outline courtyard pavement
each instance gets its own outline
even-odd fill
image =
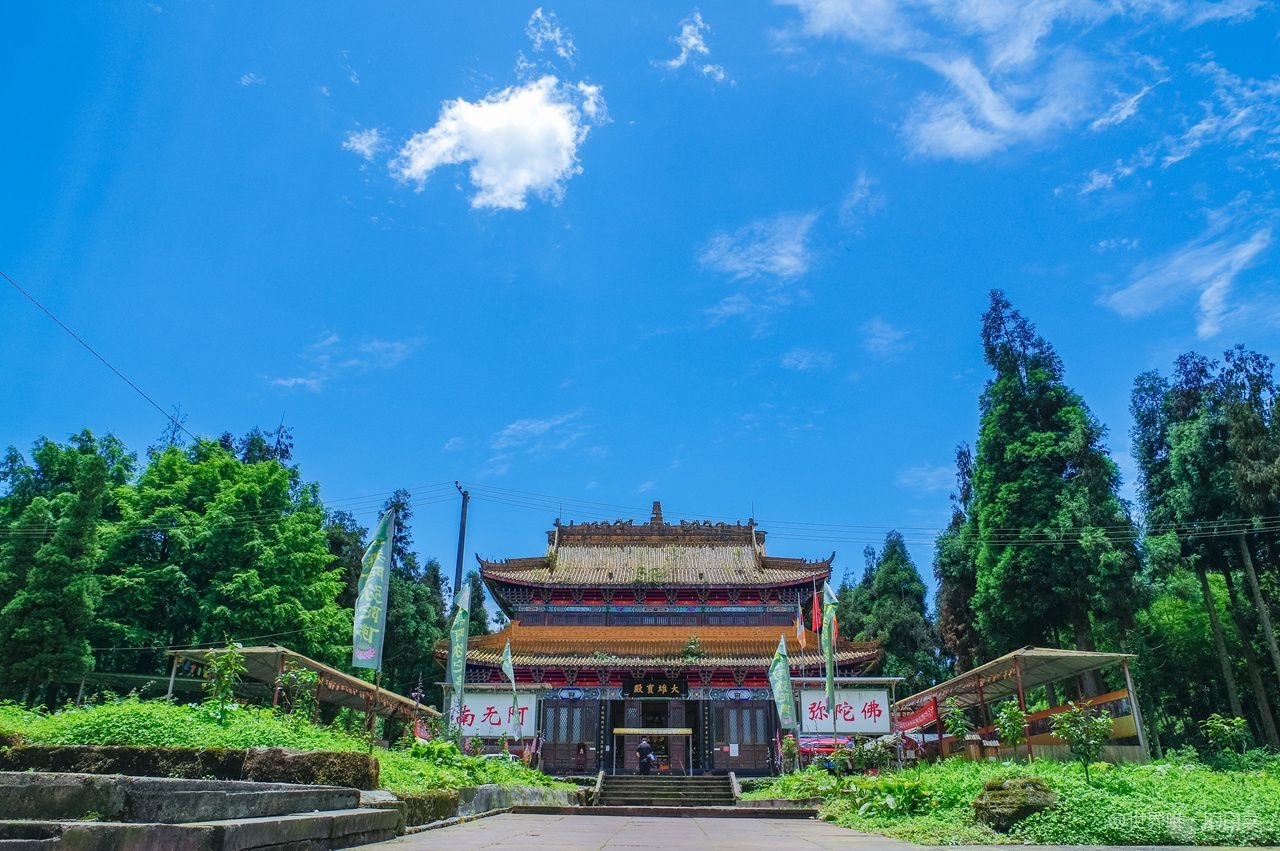
[[[381,851],[456,851],[475,849],[555,849],[559,851],[595,851],[599,849],[663,849],[667,851],[727,851],[741,849],[775,849],[779,851],[808,851],[822,849],[906,851],[920,847],[880,836],[858,833],[816,820],[795,819],[683,818],[502,814],[364,847]]]
[[[929,846],[919,846],[873,834],[857,833],[822,821],[797,819],[665,818],[594,816],[502,814],[362,847],[382,851],[471,851],[475,849],[555,849],[559,851],[595,851],[599,849],[663,849],[669,851],[736,851],[740,849],[768,849],[772,851],[812,851],[816,849],[844,849],[848,851],[926,851]],[[1123,848],[1095,846],[1090,851],[1187,851],[1182,849],[1135,846]],[[1035,851],[1080,851],[1080,846],[1037,846]],[[967,851],[1008,851],[1009,846],[969,846]]]

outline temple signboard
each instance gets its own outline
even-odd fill
[[[519,692],[514,706],[511,692],[485,692],[472,694],[466,692],[458,721],[463,737],[500,737],[505,734],[517,738],[532,738],[536,732],[535,708],[537,696],[533,693]]]
[[[623,677],[623,696],[630,698],[682,698],[688,695],[687,681],[681,678],[675,678],[658,675],[648,675],[639,677]]]
[[[834,731],[839,734],[881,735],[890,733],[891,705],[888,691],[875,689],[837,689],[835,693]],[[803,689],[800,693],[800,721],[802,733],[829,734],[833,732],[833,719],[827,708],[826,692],[821,689]]]

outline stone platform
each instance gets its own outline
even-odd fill
[[[0,851],[35,851],[40,848],[91,851],[320,851],[353,847],[392,838],[404,827],[402,807],[379,809],[361,807],[358,789],[287,784],[113,776],[107,775],[0,772]]]

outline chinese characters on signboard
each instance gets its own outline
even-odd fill
[[[686,683],[679,679],[656,676],[646,676],[644,677],[624,677],[623,682],[623,696],[631,698],[682,698],[687,696],[687,690]]]
[[[836,733],[885,734],[890,732],[890,704],[888,691],[860,689],[836,689],[834,728]],[[800,691],[800,718],[801,732],[819,734],[823,733],[830,734],[833,729],[833,718],[827,709],[826,692],[820,689],[805,689]]]
[[[466,693],[458,720],[463,736],[501,737],[504,733],[514,738],[531,738],[536,732],[535,719],[536,695],[532,693],[517,693],[518,720],[515,716],[515,710],[510,692],[487,692],[474,694]]]

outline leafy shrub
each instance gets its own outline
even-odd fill
[[[1103,747],[1109,738],[1113,725],[1113,719],[1100,711],[1088,709],[1087,704],[1081,706],[1071,701],[1067,710],[1052,717],[1051,726],[1053,734],[1066,742],[1070,751],[1084,767],[1086,783],[1090,781],[1090,766],[1097,761]]]
[[[48,714],[33,712],[11,704],[0,704],[0,730],[17,733],[33,744],[64,745],[138,745],[197,748],[254,748],[279,747],[308,751],[368,751],[368,741],[360,735],[302,723],[267,708],[243,707],[226,715],[222,725],[201,706],[177,705],[163,700],[145,701],[133,696]],[[374,755],[381,764],[381,783],[396,792],[418,792],[492,783],[543,786],[559,785],[540,772],[503,760],[482,760],[463,755],[448,742],[426,745],[416,752],[374,748]]]
[[[1026,842],[1041,844],[1182,844],[1255,845],[1280,843],[1280,756],[1260,757],[1260,767],[1250,771],[1217,771],[1197,763],[1162,762],[1146,765],[1120,765],[1092,771],[1088,782],[1080,765],[1039,760],[1032,763],[975,762],[953,759],[877,778],[839,777],[815,767],[781,777],[747,797],[825,798],[822,817],[847,827],[929,845],[968,843]],[[972,805],[986,783],[1031,776],[1039,777],[1059,796],[1055,807],[1019,821],[1005,837],[974,821]],[[874,794],[894,796],[894,807],[883,797],[875,804]],[[890,786],[892,781],[910,781],[911,786]]]

